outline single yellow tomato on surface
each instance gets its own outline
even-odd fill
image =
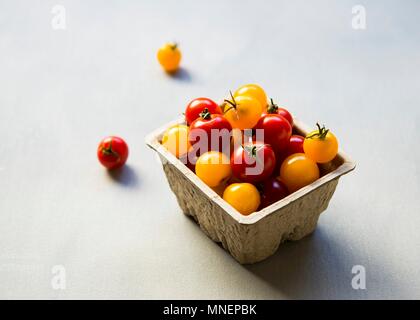
[[[197,176],[206,184],[211,187],[216,187],[223,183],[231,177],[232,171],[231,173],[230,159],[224,154],[220,152],[214,151],[210,151],[201,155],[197,160],[195,167],[195,171]]]
[[[318,163],[326,163],[334,159],[338,152],[338,142],[336,138],[329,130],[330,129],[325,129],[325,126],[321,127],[317,122],[318,129],[311,132],[306,136],[303,144],[303,148],[306,155],[313,160]]]
[[[167,129],[162,138],[162,145],[170,152],[178,158],[179,158],[185,154],[189,151],[191,146],[188,139],[189,129],[186,125],[176,125]]]
[[[224,114],[225,118],[229,121],[233,129],[234,128],[243,130],[246,129],[252,129],[257,123],[261,116],[263,110],[261,105],[259,101],[254,98],[247,96],[236,96],[238,97],[231,96],[230,100],[225,99]]]
[[[181,59],[182,56],[177,44],[173,43],[167,43],[159,49],[157,54],[157,58],[160,64],[164,69],[167,72],[174,72],[178,69]]]
[[[297,153],[291,155],[284,160],[281,166],[280,171],[280,180],[287,186],[288,190],[292,193],[305,186],[310,184],[315,181],[320,177],[319,169],[315,161],[311,159],[303,153]]]
[[[247,183],[233,183],[226,188],[223,194],[223,199],[227,202],[239,212],[243,215],[248,215],[254,212],[258,209],[261,200],[260,195],[257,189],[253,184]]]
[[[248,96],[253,98],[259,101],[263,109],[265,109],[267,105],[267,97],[265,92],[259,85],[255,84],[248,84],[242,86],[236,90],[233,96],[236,98],[236,97],[241,96]]]

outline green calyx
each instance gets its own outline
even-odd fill
[[[259,144],[253,144],[249,145],[242,145],[242,148],[247,152],[250,157],[255,158],[256,161],[260,164],[261,164],[261,161],[257,154],[264,146],[265,145]]]
[[[275,104],[272,98],[270,98],[270,102],[271,102],[267,109],[267,112],[270,114],[276,114],[278,110],[278,108],[279,108],[277,104]]]
[[[318,131],[306,137],[306,139],[310,139],[315,138],[322,140],[324,140],[329,131],[329,129],[326,129],[324,124],[322,127],[321,127],[318,122],[316,124],[318,128]]]
[[[178,45],[178,44],[174,42],[175,43],[170,43],[169,46],[173,51],[177,49]]]
[[[209,108],[205,108],[199,115],[202,119],[207,120],[211,119],[211,114],[209,110],[207,109]]]
[[[109,156],[113,156],[117,158],[120,158],[119,154],[112,149],[112,138],[109,142],[108,146],[106,147],[103,146],[101,150],[103,154]]]

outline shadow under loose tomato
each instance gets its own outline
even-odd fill
[[[109,177],[115,182],[125,187],[132,188],[134,189],[139,187],[140,185],[140,180],[136,172],[130,165],[126,164],[125,165],[117,169],[107,171]]]

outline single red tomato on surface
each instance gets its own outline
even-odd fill
[[[185,112],[185,118],[187,125],[189,125],[200,116],[200,112],[201,114],[206,107],[210,113],[213,114],[223,114],[223,113],[219,105],[211,99],[203,97],[198,98],[194,99],[187,105]]]
[[[292,127],[293,125],[293,118],[289,111],[287,109],[280,107],[276,104],[274,102],[272,98],[270,99],[270,103],[267,107],[263,112],[262,115],[269,114],[278,114],[282,116],[289,122]]]
[[[110,136],[103,139],[100,143],[97,150],[97,155],[100,163],[108,169],[115,169],[120,167],[124,165],[128,157],[129,151],[128,147],[125,141],[118,137],[114,136]]]
[[[231,166],[233,175],[237,178],[244,182],[248,182],[253,183],[260,182],[268,178],[272,174],[276,164],[276,159],[275,154],[270,145],[258,142],[253,143],[248,143],[241,146],[236,149],[231,156]]]
[[[289,192],[285,184],[276,178],[272,177],[258,185],[259,192],[260,190],[261,200],[260,209],[268,206],[282,199],[287,196]]]
[[[277,155],[277,161],[281,163],[278,164],[280,167],[282,162],[289,156],[296,153],[304,153],[303,145],[305,140],[305,137],[298,135],[292,135],[289,140],[289,144],[288,145],[284,151]]]
[[[191,123],[189,133],[189,141],[195,150],[199,148],[201,154],[210,150],[223,152],[230,150],[230,140],[232,128],[228,120],[222,114],[212,114],[206,107],[199,115],[199,117]]]
[[[263,129],[262,130],[264,143],[272,145],[271,146],[277,155],[287,148],[292,132],[292,128],[290,124],[287,119],[282,116],[278,114],[266,114],[260,118],[256,126],[255,125],[256,133],[256,139],[261,141],[259,130]]]

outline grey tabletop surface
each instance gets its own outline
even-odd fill
[[[218,1],[2,1],[0,8],[0,298],[43,298],[192,299],[305,299],[420,298],[420,30],[418,1]],[[207,96],[216,100],[226,97],[228,90],[250,82],[259,83],[274,98],[307,124],[326,123],[336,134],[342,147],[357,163],[357,170],[342,178],[327,210],[322,214],[316,232],[301,241],[284,244],[273,257],[254,265],[242,266],[203,233],[197,225],[183,215],[169,187],[157,157],[143,142],[146,134],[181,114],[189,100],[198,96]],[[130,153],[126,168],[117,174],[109,174],[98,163],[95,150],[101,138],[112,134],[122,136],[129,143]],[[166,76],[156,61],[156,49],[168,40],[178,41],[183,54],[182,69],[176,77]],[[363,266],[366,289],[354,287],[354,266]],[[365,28],[360,25],[363,11],[367,15]]]

